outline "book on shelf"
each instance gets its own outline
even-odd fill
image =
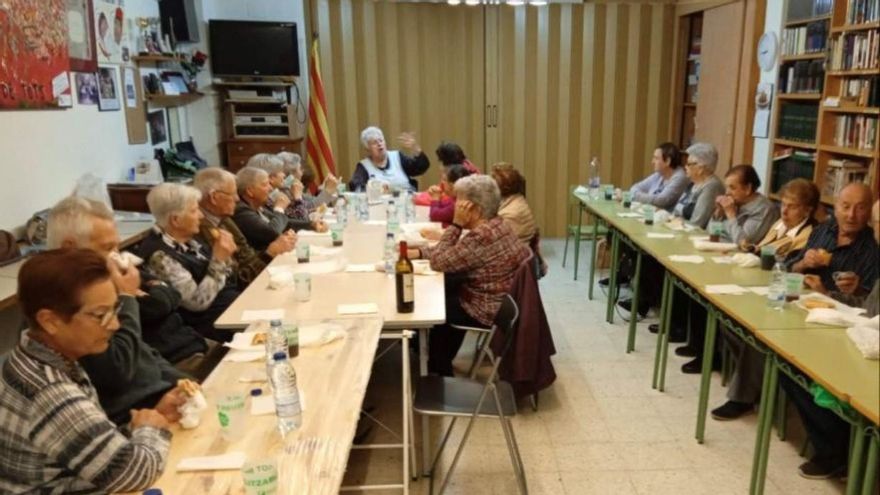
[[[800,55],[812,53],[817,53],[825,51],[828,34],[829,21],[825,20],[811,22],[806,25],[788,28],[783,31],[782,38],[782,55]]]
[[[850,100],[860,107],[880,107],[880,76],[876,76],[847,78],[841,82],[840,87],[839,96],[843,99]]]
[[[822,192],[823,196],[832,197],[838,196],[843,188],[847,185],[854,182],[864,182],[868,175],[868,168],[864,162],[845,159],[832,159],[828,161],[823,184]]]
[[[830,41],[830,50],[831,54],[830,69],[835,71],[844,70],[858,70],[875,69],[880,67],[880,30],[872,29],[864,31],[845,32]]]
[[[780,139],[810,143],[815,143],[816,139],[816,128],[818,117],[818,105],[812,104],[787,103],[782,105],[779,116],[779,125],[777,135]]]
[[[849,148],[859,150],[873,150],[877,148],[878,124],[878,117],[863,115],[840,115],[835,118],[834,143],[836,146]]]
[[[847,0],[846,19],[847,24],[860,24],[880,21],[880,0]]]
[[[783,185],[797,178],[802,178],[813,182],[814,178],[815,160],[802,159],[798,159],[797,155],[793,154],[787,157],[774,159],[771,169],[770,190],[777,193]]]
[[[830,14],[833,4],[833,0],[813,0],[813,17],[816,17]]]
[[[821,93],[824,85],[824,64],[823,60],[800,60],[783,66],[779,73],[779,86],[783,93]]]
[[[788,5],[786,16],[787,21],[799,21],[830,14],[833,4],[833,0],[799,0],[786,2]]]

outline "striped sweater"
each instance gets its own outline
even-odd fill
[[[37,341],[28,338],[26,331],[21,341],[0,369],[0,493],[86,494],[147,489],[163,470],[169,448],[170,432],[150,427],[139,427],[129,437],[119,431],[100,407],[96,393],[83,369]]]

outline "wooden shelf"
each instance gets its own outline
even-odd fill
[[[861,150],[831,145],[820,145],[819,149],[823,151],[834,153],[861,157],[870,159],[877,158],[878,154],[877,150]]]
[[[844,24],[846,25],[832,27],[831,33],[838,33],[855,31],[875,29],[880,29],[880,21],[876,22],[872,22],[859,24]]]
[[[778,99],[783,100],[820,100],[822,96],[820,93],[781,93],[777,95]]]
[[[826,15],[790,21],[786,21],[785,26],[788,27],[798,26],[808,24],[812,22],[820,21],[825,20],[831,20],[831,14],[826,14]]]
[[[801,54],[797,55],[784,55],[779,58],[782,63],[788,62],[806,60],[813,60],[822,59],[826,58],[826,54],[824,51],[822,52]]]
[[[775,144],[797,148],[814,150],[818,149],[815,143],[803,142],[784,139],[778,138],[774,138],[774,144]]]
[[[253,123],[235,123],[234,126],[237,127],[281,127],[286,128],[290,125],[286,123],[265,123],[255,122]]]
[[[286,100],[263,99],[257,98],[237,98],[235,99],[228,99],[224,100],[225,103],[230,104],[270,104],[274,105],[287,104]]]
[[[868,69],[848,70],[826,71],[826,76],[863,76],[880,75],[880,68],[873,69]]]
[[[861,107],[857,106],[839,107],[833,107],[823,106],[822,110],[829,112],[836,113],[850,113],[859,114],[876,115],[880,115],[880,108],[876,107]]]
[[[690,102],[685,102],[684,104],[683,102],[683,107],[688,108],[696,108],[696,103]]]
[[[176,95],[147,95],[146,100],[151,106],[158,107],[171,107],[184,106],[197,100],[204,96],[202,93],[186,93],[188,94]]]
[[[277,82],[264,81],[242,82],[235,82],[220,81],[216,82],[212,82],[212,86],[225,87],[292,87],[295,83],[291,82],[275,81]]]
[[[136,63],[141,63],[150,62],[154,63],[161,62],[180,62],[184,60],[183,58],[176,56],[171,56],[155,54],[150,55],[137,55],[130,58]]]

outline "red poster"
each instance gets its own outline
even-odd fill
[[[70,99],[68,40],[66,23],[67,9],[65,0],[2,0],[0,4],[0,109],[23,108],[41,108],[67,106]]]

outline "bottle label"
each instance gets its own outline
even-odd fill
[[[414,275],[410,273],[406,274],[402,274],[403,290],[402,298],[404,303],[414,302]]]

